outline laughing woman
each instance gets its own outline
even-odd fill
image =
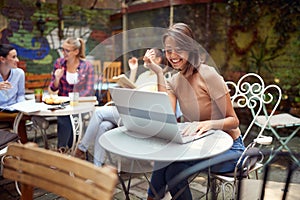
[[[193,33],[189,26],[183,23],[176,23],[167,30],[163,37],[163,43],[165,50],[167,59],[173,68],[180,72],[174,75],[166,82],[161,69],[150,64],[154,53],[149,50],[147,59],[151,69],[157,74],[158,82],[158,90],[168,93],[172,105],[175,113],[176,103],[178,100],[183,116],[185,122],[193,122],[197,127],[197,132],[190,132],[188,128],[184,134],[195,135],[200,135],[209,130],[214,129],[222,130],[230,135],[234,141],[234,143],[230,150],[220,155],[229,154],[240,154],[244,151],[244,146],[239,128],[239,121],[231,104],[229,92],[223,79],[217,72],[215,68],[204,64],[203,58],[200,46],[194,39]],[[183,170],[201,161],[196,160],[192,161],[178,162],[175,161],[167,166],[160,168],[160,163],[155,163],[154,169],[151,179],[151,186],[159,193],[157,197],[151,189],[148,190],[148,199],[161,199],[164,195],[164,190],[170,181]],[[188,200],[192,199],[187,180],[183,181],[170,191],[173,197],[181,188],[185,191],[176,199]],[[233,171],[236,162],[229,162],[218,166],[213,166],[211,171],[216,172],[226,172]]]

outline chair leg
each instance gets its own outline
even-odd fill
[[[26,130],[26,120],[22,119],[21,120],[19,124],[18,130],[18,134],[20,138],[21,143],[25,144],[26,142],[27,144],[28,140]]]
[[[21,184],[21,200],[29,200],[33,199],[33,187],[29,185],[25,184]]]
[[[231,199],[235,199],[235,192],[236,192],[235,188],[235,184],[231,182],[225,182],[223,183],[222,184],[222,192],[223,200]]]
[[[213,200],[217,199],[219,191],[217,182],[219,181],[215,178],[212,178],[211,181],[211,186],[210,184],[211,190],[211,199]]]
[[[258,170],[255,170],[255,174],[257,181],[258,179]]]
[[[295,136],[300,129],[300,126],[299,126],[287,137],[282,137],[277,133],[275,129],[272,128],[271,130],[273,134],[277,139],[279,141],[280,145],[276,150],[275,148],[275,152],[272,156],[271,154],[268,160],[267,160],[265,164],[267,164],[276,156],[276,152],[278,152],[282,150],[282,149],[286,149],[289,153],[291,158],[296,162],[299,163],[299,161],[294,155],[291,150],[287,145],[290,140]]]
[[[214,178],[211,178],[210,182],[210,186],[209,186],[211,191],[210,194],[212,200],[217,200],[220,193],[222,193],[222,199],[225,200],[226,198],[226,192],[228,191],[226,182],[224,182],[213,177]]]
[[[234,200],[236,193],[235,195],[236,190],[235,187],[235,183],[231,182],[229,182],[217,179],[218,178],[212,178],[211,181],[211,200],[218,199],[219,194],[221,193],[222,197],[223,200]]]

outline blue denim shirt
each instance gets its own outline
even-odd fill
[[[19,68],[15,68],[11,69],[11,72],[7,81],[11,83],[12,86],[13,87],[7,90],[0,90],[0,110],[8,108],[9,106],[14,104],[25,100],[25,74],[23,70]],[[4,81],[2,76],[0,74],[0,82]]]

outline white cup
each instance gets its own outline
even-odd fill
[[[78,105],[79,101],[79,93],[77,92],[69,92],[70,104],[71,106],[75,106]]]

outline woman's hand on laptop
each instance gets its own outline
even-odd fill
[[[200,136],[201,135],[205,132],[211,129],[212,129],[211,124],[211,122],[209,121],[204,121],[200,122],[196,121],[194,122],[192,122],[187,125],[183,130],[182,134],[183,136],[194,135]]]

